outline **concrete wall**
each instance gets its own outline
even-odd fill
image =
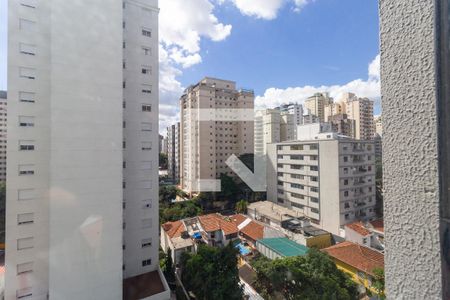
[[[440,98],[437,58],[438,50],[438,27],[439,5],[447,1],[417,0],[408,1],[380,0],[381,49],[381,78],[383,121],[383,176],[385,192],[384,199],[386,246],[386,286],[388,299],[446,299],[450,297],[448,275],[449,270],[448,251],[448,236],[446,252],[447,260],[445,264],[441,247],[445,247],[443,234],[449,227],[439,216],[449,198],[442,197],[440,188],[439,169],[448,169],[448,164],[441,164],[439,153],[438,127],[443,120],[438,120],[437,112],[440,108],[440,102],[448,102],[448,98]],[[443,14],[443,21],[448,17],[448,9]],[[444,52],[448,56],[448,50]]]

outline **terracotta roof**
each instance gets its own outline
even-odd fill
[[[372,221],[369,223],[372,225],[373,229],[377,231],[385,233],[384,232],[384,221],[383,219],[380,219]]]
[[[264,236],[264,226],[259,224],[254,221],[252,221],[239,231],[255,241],[262,239]]]
[[[247,219],[247,216],[245,216],[241,214],[235,214],[237,215],[233,215],[230,217],[232,221],[237,225],[235,226],[238,226]]]
[[[359,221],[353,223],[347,224],[345,226],[362,235],[365,236],[369,235],[371,232],[367,229],[365,227],[363,223]]]
[[[201,225],[206,232],[211,232],[221,230],[223,230],[224,234],[227,235],[239,232],[237,226],[231,217],[222,216],[218,214],[209,214],[207,215],[199,216],[198,218],[200,222]]]
[[[184,230],[185,232],[185,228],[182,222],[180,221],[175,221],[173,222],[167,222],[163,224],[162,225],[163,229],[167,234],[170,238],[179,237]]]
[[[384,255],[381,253],[366,247],[350,242],[346,241],[344,242],[321,250],[327,253],[332,257],[353,267],[368,274],[373,275],[373,268],[384,268]]]

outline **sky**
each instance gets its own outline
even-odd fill
[[[285,102],[302,102],[314,92],[327,91],[336,99],[342,92],[353,92],[362,97],[368,97],[375,101],[375,113],[380,114],[379,53],[378,0],[168,0],[159,0],[160,11],[159,38],[160,84],[160,132],[164,133],[166,127],[179,120],[178,100],[184,89],[207,76],[236,81],[238,87],[253,89],[256,95],[255,104],[257,108],[273,107]],[[6,0],[0,0],[0,89],[6,89]]]

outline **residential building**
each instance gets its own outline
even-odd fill
[[[256,244],[257,245],[257,249],[261,254],[270,259],[274,259],[287,257],[300,256],[306,255],[308,251],[307,247],[299,244],[287,238],[284,237],[280,238],[269,238],[258,240]]]
[[[6,165],[7,161],[6,157],[7,153],[7,91],[0,91],[0,182],[6,182]],[[26,119],[25,117],[21,119]]]
[[[355,94],[351,93],[344,93],[340,99],[340,102],[345,103],[346,114],[349,119],[355,120],[354,134],[353,138],[361,140],[372,140],[374,132],[373,123],[373,101],[366,98],[358,98]]]
[[[341,102],[333,102],[326,104],[324,108],[325,120],[323,121],[328,122],[329,122],[329,119],[331,116],[345,114],[346,112],[346,108],[345,103]]]
[[[303,107],[301,104],[295,103],[287,103],[289,104],[284,104],[277,108],[275,109],[279,109],[281,113],[282,112],[294,115],[294,121],[295,125],[302,125],[303,123]]]
[[[296,138],[296,129],[297,127],[295,118],[297,117],[293,114],[282,112],[280,116],[280,142],[284,141],[295,140]]]
[[[329,123],[311,123],[313,124],[309,124],[301,125],[297,126],[297,135],[296,139],[299,140],[311,140],[315,138],[318,134],[327,133],[331,133],[333,132],[332,127]]]
[[[363,222],[359,221],[345,225],[345,239],[352,242],[377,250],[382,251],[385,249],[384,242],[384,224],[383,219],[373,220],[375,221]]]
[[[265,156],[267,147],[267,144],[272,143],[281,142],[281,115],[279,110],[275,109],[267,109],[265,110],[259,110],[255,111],[254,132],[254,153],[260,155]]]
[[[160,134],[159,135],[159,153],[162,153],[163,151],[163,146],[164,136]]]
[[[359,220],[370,220],[375,218],[375,162],[373,142],[354,140],[331,133],[324,133],[311,140],[286,142],[269,145],[267,153],[267,196],[269,200],[297,211],[310,219],[313,224],[333,234],[344,236],[343,225]]]
[[[325,120],[325,106],[330,104],[333,103],[333,98],[329,97],[329,93],[317,93],[312,96],[309,97],[305,100],[304,105],[305,109],[307,109],[309,113],[307,114],[311,114],[317,116],[320,122],[324,122]]]
[[[376,116],[374,116],[374,133],[378,134],[378,135],[382,136],[382,116],[380,115]]]
[[[168,174],[169,178],[172,178],[175,183],[179,183],[180,171],[180,122],[177,123],[168,127],[167,130],[168,152],[167,151],[168,159]]]
[[[355,124],[355,120],[349,119],[347,115],[345,114],[335,114],[328,117],[328,121],[332,128],[332,131],[349,137],[353,137],[354,135]]]
[[[303,115],[303,125],[313,124],[316,123],[320,123],[320,119],[317,116],[310,113],[306,113],[308,114]]]
[[[236,174],[224,163],[233,154],[239,157],[240,155],[254,152],[254,124],[253,119],[237,121],[219,117],[211,119],[205,118],[205,113],[217,114],[217,112],[233,110],[237,112],[254,110],[254,94],[253,90],[236,89],[236,82],[206,77],[198,83],[187,88],[180,100],[181,110],[181,149],[180,180],[182,189],[188,193],[212,190],[218,190],[220,182],[217,180],[222,173],[236,178]]]
[[[331,256],[337,267],[337,268],[350,275],[351,279],[361,287],[359,292],[365,293],[367,288],[371,290],[372,293],[377,293],[373,286],[374,278],[374,269],[384,269],[384,255],[378,251],[350,242],[346,241],[321,250]]]
[[[138,295],[150,299],[168,299],[171,295],[159,269],[158,247],[158,147],[158,92],[158,4],[156,0],[114,2],[103,0],[93,1],[81,0],[69,5],[63,0],[47,1],[16,0],[8,2],[8,123],[7,169],[6,262],[6,282],[5,299],[126,299]],[[136,288],[149,285],[155,287],[151,290]]]
[[[374,136],[374,141],[375,153],[375,157],[380,160],[381,160],[382,156],[382,148],[383,150],[382,143],[382,137],[377,133],[375,133]]]

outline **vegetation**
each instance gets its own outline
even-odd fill
[[[168,251],[167,255],[164,255],[164,259],[160,259],[160,267],[166,279],[169,284],[174,285],[175,283],[175,271],[172,258],[171,251]]]
[[[379,299],[386,299],[385,292],[385,287],[384,270],[381,268],[375,268],[372,272],[374,273],[374,277],[372,282],[372,286],[375,290]]]
[[[307,255],[280,259],[276,259],[271,261],[262,257],[255,261],[253,265],[257,273],[256,287],[265,299],[286,299],[290,300],[305,299],[357,299],[358,292],[356,284],[350,279],[348,275],[338,269],[328,255],[315,249],[310,249]]]
[[[240,200],[240,201],[236,203],[236,213],[240,213],[245,214],[247,213],[248,202],[245,200]]]
[[[237,264],[237,256],[238,252],[230,243],[228,246],[221,248],[210,247],[205,245],[200,246],[197,254],[185,252],[181,255],[180,263],[182,270],[182,280],[186,289],[194,293],[197,299],[234,300],[239,300],[243,299],[243,290],[239,278]]]
[[[187,197],[185,193],[174,186],[161,186],[159,192],[159,199],[160,221],[162,223],[179,220],[185,218],[193,217],[202,214],[203,210],[197,201],[191,200],[192,201],[172,202],[177,196]]]

